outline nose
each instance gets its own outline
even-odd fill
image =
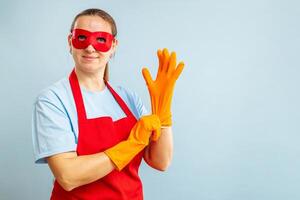
[[[92,45],[91,43],[85,50],[90,53],[92,53],[96,51]]]

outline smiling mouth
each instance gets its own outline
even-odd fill
[[[90,59],[95,59],[100,57],[87,56],[83,56],[83,58]]]

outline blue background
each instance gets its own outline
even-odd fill
[[[145,200],[173,199],[234,200],[300,200],[300,122],[299,68],[300,36],[300,2],[291,0],[281,1],[274,0],[230,1],[215,0],[211,1],[158,0],[146,1],[83,1],[75,0],[35,1],[31,0],[23,1],[12,0],[0,2],[0,20],[1,24],[0,41],[1,66],[0,70],[1,90],[0,118],[1,122],[0,131],[0,200],[18,199],[27,200],[48,199],[52,188],[52,175],[47,165],[34,165],[31,135],[31,114],[34,99],[40,90],[69,74],[73,66],[73,62],[68,50],[67,35],[74,16],[85,8],[96,7],[106,10],[115,18],[118,28],[119,47],[115,56],[110,63],[111,83],[122,85],[138,93],[150,109],[148,92],[141,74],[142,67],[147,65],[152,73],[156,74],[157,66],[156,49],[166,47],[177,52],[179,60],[185,60],[186,67],[177,83],[173,101],[174,137],[174,156],[172,164],[166,172],[158,172],[143,164],[140,170],[144,185]]]

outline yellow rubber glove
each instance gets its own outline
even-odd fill
[[[157,54],[159,61],[159,66],[156,78],[156,80],[152,80],[149,70],[147,68],[143,68],[142,73],[147,85],[151,100],[152,114],[156,114],[160,119],[162,126],[171,126],[172,122],[171,105],[175,83],[182,71],[184,67],[184,63],[180,62],[176,68],[176,53],[172,51],[171,56],[166,48],[162,51],[158,49]]]
[[[140,152],[149,144],[149,139],[156,141],[159,137],[161,133],[160,131],[161,127],[160,121],[157,115],[147,115],[149,116],[144,116],[139,119],[131,130],[130,134],[127,140],[123,141],[112,147],[104,151],[104,152],[112,161],[116,165],[117,170],[121,170]]]

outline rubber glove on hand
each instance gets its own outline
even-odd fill
[[[166,48],[162,51],[158,49],[157,54],[159,61],[159,66],[156,78],[155,80],[152,80],[149,70],[147,68],[143,68],[142,73],[147,85],[151,100],[152,114],[156,114],[159,118],[162,126],[171,126],[172,122],[171,105],[175,83],[182,71],[184,67],[184,63],[180,62],[176,68],[176,53],[172,51],[171,56]]]
[[[149,144],[149,139],[155,141],[159,138],[160,134],[161,124],[159,119],[157,115],[147,115],[149,116],[144,116],[139,119],[131,130],[130,134],[127,140],[123,141],[112,147],[104,151],[104,152],[112,161],[115,165],[118,171],[122,170],[131,160]]]

